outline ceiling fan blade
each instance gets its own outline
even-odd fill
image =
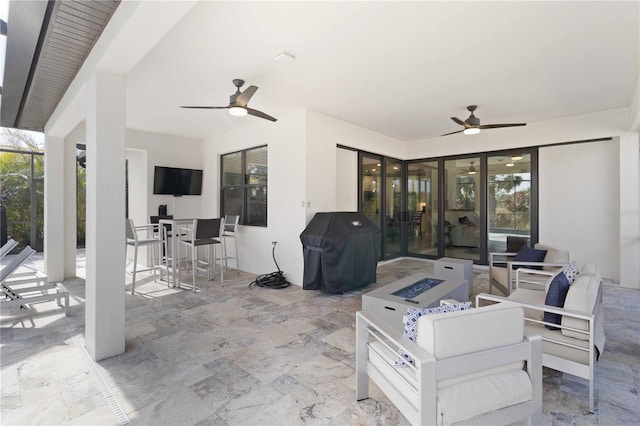
[[[456,123],[460,125],[465,126],[465,122],[456,117],[450,117],[452,121],[453,120]]]
[[[445,136],[454,134],[459,133],[465,131],[463,130],[458,130],[460,131],[456,131],[448,133],[441,135],[439,136]]]
[[[250,108],[246,108],[247,111],[249,115],[255,116],[261,118],[263,118],[276,123],[277,119],[269,115],[258,110],[257,110]]]
[[[195,109],[227,109],[230,107],[228,106],[180,106],[180,108]]]
[[[251,98],[255,93],[258,89],[258,87],[254,85],[250,86],[240,94],[236,97],[236,104],[239,106],[246,107],[247,104]]]
[[[511,123],[507,124],[498,124],[480,125],[479,128],[482,129],[491,129],[496,128],[509,127],[526,126],[526,123]]]

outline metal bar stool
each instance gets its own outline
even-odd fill
[[[214,258],[215,260],[215,246],[221,243],[221,253],[224,253],[224,243],[222,238],[220,238],[224,224],[224,220],[219,218],[214,219],[194,219],[192,228],[181,228],[180,230],[188,234],[180,240],[180,245],[191,251],[192,275],[192,291],[197,292],[196,281],[196,276],[198,271],[207,272],[208,279],[212,281],[215,270]],[[208,261],[198,260],[197,255],[197,247],[208,246]],[[224,279],[222,263],[221,262],[220,267],[221,285],[224,286]],[[181,277],[181,266],[179,262],[178,276]]]
[[[126,219],[126,235],[127,239],[126,244],[126,249],[130,246],[134,247],[134,255],[132,277],[132,296],[135,292],[136,276],[137,272],[153,270],[154,276],[154,281],[156,281],[156,270],[160,270],[161,273],[164,266],[154,263],[154,260],[159,258],[152,253],[152,264],[149,268],[141,269],[137,269],[138,252],[138,248],[145,246],[150,247],[155,253],[155,249],[159,250],[159,253],[162,249],[162,241],[159,237],[155,237],[153,230],[158,225],[151,225],[135,226],[133,219]],[[138,238],[138,233],[144,231],[147,233],[145,240]]]

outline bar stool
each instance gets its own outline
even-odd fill
[[[181,234],[183,231],[188,235],[180,240],[180,245],[191,251],[192,276],[192,291],[197,292],[196,281],[196,276],[198,271],[207,272],[208,279],[212,281],[215,270],[214,258],[215,260],[215,245],[221,244],[221,253],[224,253],[224,240],[220,237],[223,232],[224,220],[219,218],[214,219],[194,219],[192,228],[180,228]],[[208,260],[206,261],[197,259],[197,247],[208,246]],[[224,285],[223,267],[221,262],[220,267],[221,285]],[[178,276],[181,277],[181,266],[179,262],[178,267]]]
[[[136,276],[137,272],[153,270],[154,276],[154,281],[156,281],[156,270],[160,270],[160,274],[162,277],[162,269],[165,269],[162,265],[154,263],[153,259],[157,259],[153,253],[152,256],[152,265],[148,268],[137,270],[138,248],[145,246],[150,247],[154,253],[155,249],[162,250],[162,239],[153,236],[153,230],[156,225],[151,225],[135,226],[133,219],[126,219],[126,235],[127,239],[126,244],[126,249],[130,246],[134,247],[134,255],[132,277],[132,296],[135,291]],[[146,230],[148,236],[144,239],[138,239],[138,233]]]
[[[239,262],[237,242],[236,236],[236,232],[239,221],[239,215],[225,215],[224,222],[224,227],[222,235],[222,240],[233,239],[233,244],[235,257],[228,256],[227,251],[227,246],[226,241],[223,246],[224,250],[224,256],[225,268],[228,269],[228,259],[236,259],[236,269],[239,274]]]

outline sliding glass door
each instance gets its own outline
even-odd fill
[[[438,193],[438,161],[424,161],[422,162],[411,162],[407,164],[407,190],[408,224],[406,232],[408,253],[412,254],[438,257],[438,246],[437,241],[439,200]]]
[[[517,252],[522,245],[529,245],[531,241],[532,219],[531,193],[532,189],[532,163],[531,154],[516,152],[512,154],[500,155],[488,155],[487,160],[487,167],[488,183],[487,187],[488,231],[488,251],[493,252]]]
[[[379,227],[382,237],[380,251],[382,260],[406,255],[431,258],[448,257],[469,259],[479,264],[487,264],[489,252],[517,251],[522,245],[537,241],[537,174],[537,149],[524,149],[435,159],[403,161],[367,153],[359,152],[360,192],[360,210]]]
[[[402,172],[402,162],[391,159],[385,159],[385,182],[384,191],[386,224],[384,236],[384,259],[388,259],[401,256],[402,254],[403,229],[406,219],[406,209],[402,200],[403,187]]]
[[[482,178],[480,157],[467,157],[444,161],[444,171],[445,175],[444,186],[444,255],[450,257],[468,259],[479,261],[481,257],[482,231],[481,196],[481,186]]]

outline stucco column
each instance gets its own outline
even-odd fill
[[[87,350],[94,360],[101,360],[124,352],[125,346],[124,324],[125,316],[125,80],[123,76],[98,69],[87,83],[87,118],[86,122],[87,162],[86,198],[87,202],[86,227],[86,310],[85,333]]]
[[[49,282],[60,281],[64,279],[64,154],[64,138],[45,135],[44,180],[44,266]]]
[[[77,183],[76,160],[76,148],[75,143],[65,139],[64,148],[64,205],[65,209],[64,214],[64,278],[76,277],[77,228]]]
[[[638,133],[619,136],[620,192],[619,224],[620,228],[620,282],[621,286],[640,289],[640,164],[640,142]]]

